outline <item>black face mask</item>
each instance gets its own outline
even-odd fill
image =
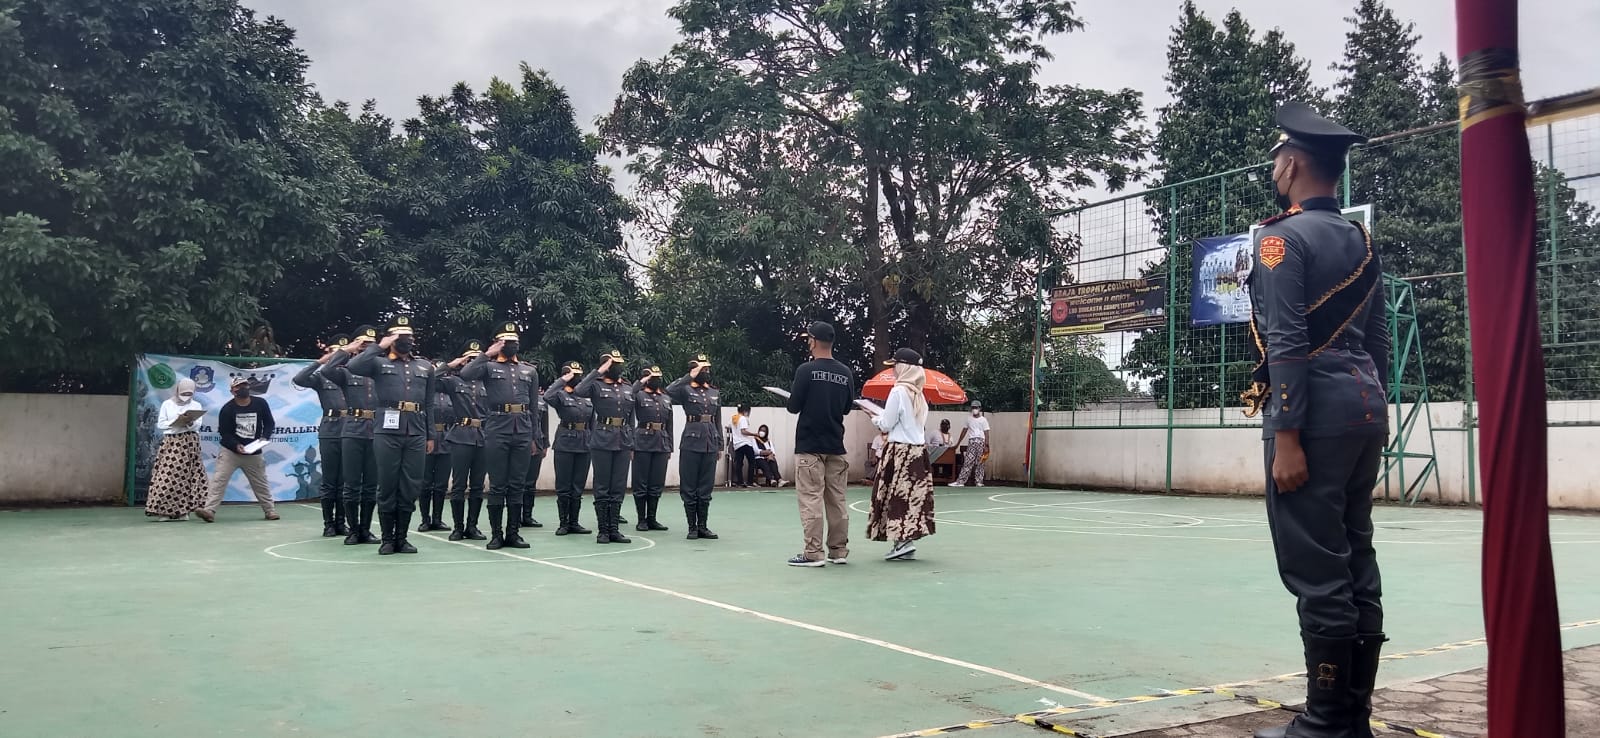
[[[655,377],[651,377],[645,380],[645,386],[652,389],[659,389],[660,385],[660,379]]]
[[[619,379],[622,375],[622,370],[620,366],[616,366],[614,365],[605,371],[605,376],[610,379]]]
[[[512,357],[516,356],[519,352],[520,348],[520,343],[516,341],[505,341],[502,347],[501,353],[503,356]]]
[[[575,387],[582,382],[582,376],[575,373],[571,378],[567,380],[566,384],[571,387]]]
[[[712,376],[710,370],[701,370],[697,376],[696,381],[701,384],[710,385]]]
[[[233,390],[233,397],[236,399],[248,399],[251,394],[247,387],[241,387]]]
[[[407,355],[411,354],[415,347],[415,342],[414,338],[407,336],[403,336],[396,339],[392,345],[396,352]]]
[[[1274,198],[1274,202],[1280,211],[1286,211],[1292,206],[1292,202],[1287,194],[1280,192],[1276,179],[1274,179],[1268,183]]]

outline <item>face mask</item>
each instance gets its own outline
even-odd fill
[[[193,397],[193,392],[187,393],[180,393],[176,395],[177,400],[181,403],[186,403],[190,401]]]
[[[711,381],[711,374],[710,370],[702,370],[697,376],[696,382],[697,381],[702,384],[709,384]]]
[[[1280,190],[1277,179],[1273,179],[1271,184],[1275,205],[1282,211],[1286,211],[1293,205],[1289,196]]]
[[[237,399],[247,399],[250,395],[250,390],[246,387],[241,387],[233,391],[233,397]]]
[[[972,416],[977,417],[981,415],[981,410],[979,410],[975,409],[971,411]]]
[[[501,354],[509,357],[517,355],[520,349],[520,343],[516,341],[507,341],[503,344]]]
[[[567,386],[575,387],[582,381],[582,377],[576,374],[567,381]]]
[[[646,386],[652,389],[658,389],[660,385],[660,379],[655,377],[651,377],[646,380]]]
[[[413,350],[415,346],[415,342],[414,338],[407,336],[397,338],[393,345],[394,349],[399,353],[409,355]]]
[[[618,366],[614,365],[605,372],[606,377],[613,380],[618,379],[622,376],[622,369]]]

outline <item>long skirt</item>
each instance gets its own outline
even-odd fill
[[[868,539],[875,541],[916,540],[935,533],[933,487],[929,461],[924,445],[892,442],[886,445],[873,486],[868,524]]]
[[[201,456],[201,448],[198,433],[186,433],[165,435],[157,453],[148,490],[145,512],[147,516],[178,517],[204,507],[207,499],[207,479]]]

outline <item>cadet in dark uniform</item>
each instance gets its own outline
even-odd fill
[[[446,431],[446,442],[450,448],[451,470],[450,498],[453,520],[450,540],[488,540],[476,526],[483,503],[485,480],[483,419],[486,415],[486,392],[481,382],[460,379],[459,371],[469,360],[482,354],[482,342],[475,339],[467,342],[460,357],[449,363],[440,384],[450,396],[459,422]],[[463,523],[463,509],[465,504],[468,509]]]
[[[579,383],[573,394],[592,403],[595,424],[589,434],[589,446],[594,475],[594,502],[599,530],[596,543],[632,543],[620,531],[618,518],[624,501],[631,458],[635,400],[632,388],[621,378],[626,359],[617,351],[612,351],[602,357],[600,366]]]
[[[435,371],[431,362],[414,355],[415,341],[411,320],[408,316],[397,316],[388,330],[388,335],[377,345],[370,346],[347,364],[350,373],[370,378],[377,398],[377,408],[374,429],[373,454],[376,460],[378,484],[377,495],[382,543],[378,554],[413,554],[418,550],[406,540],[410,522],[421,492],[427,454],[433,450],[432,405],[435,392]]]
[[[667,531],[667,527],[657,522],[656,515],[666,476],[667,464],[672,452],[673,424],[672,400],[665,393],[661,385],[662,374],[658,366],[650,366],[632,388],[635,399],[634,410],[636,418],[633,449],[633,491],[638,521],[636,529],[640,531]]]
[[[421,532],[452,530],[442,522],[444,503],[447,496],[452,466],[450,445],[446,441],[446,433],[458,424],[460,419],[455,409],[451,394],[442,380],[449,368],[442,362],[436,362],[434,366],[435,386],[432,398],[432,432],[430,436],[431,445],[425,461],[422,499],[420,503],[422,521],[417,530]]]
[[[592,403],[587,399],[576,396],[575,389],[583,374],[581,365],[575,361],[562,365],[562,374],[552,383],[543,396],[556,413],[558,422],[552,448],[555,453],[555,482],[560,523],[555,535],[586,534],[592,532],[579,524],[583,491],[590,464],[589,433],[593,418]]]
[[[292,380],[295,385],[316,391],[322,410],[318,431],[318,451],[322,469],[320,496],[324,522],[323,537],[334,537],[348,535],[344,509],[341,503],[342,454],[342,422],[346,406],[343,390],[339,385],[322,374],[322,370],[332,359],[341,356],[349,357],[338,349],[351,341],[346,334],[338,334],[328,339],[324,355],[298,372]]]
[[[708,511],[715,482],[716,466],[723,444],[720,428],[721,409],[718,389],[712,384],[710,360],[702,353],[690,365],[689,373],[670,384],[665,390],[674,402],[683,407],[686,417],[686,425],[679,444],[680,492],[688,522],[688,539],[715,539],[719,537],[706,527]]]
[[[536,388],[536,408],[534,416],[534,433],[530,463],[526,479],[523,511],[521,525],[527,528],[542,528],[543,524],[533,518],[531,514],[535,501],[538,479],[542,469],[542,462],[547,455],[550,444],[548,431],[549,425],[549,408],[540,388]]]
[[[518,326],[510,321],[501,324],[495,336],[496,342],[483,354],[472,360],[461,372],[462,379],[482,381],[487,394],[488,414],[484,427],[485,443],[485,463],[489,485],[488,499],[490,515],[491,533],[486,549],[495,550],[505,547],[530,548],[519,533],[527,471],[530,462],[533,433],[533,395],[539,383],[534,365],[516,360],[520,349]],[[502,534],[502,518],[506,524]]]
[[[377,473],[372,448],[373,422],[376,399],[370,379],[350,373],[345,366],[352,356],[377,340],[377,330],[369,324],[358,327],[351,342],[340,349],[340,353],[323,366],[322,374],[342,388],[346,403],[346,413],[341,425],[342,501],[350,531],[344,541],[344,545],[379,544],[379,539],[371,533],[371,518],[376,505]]]
[[[1285,212],[1264,222],[1255,237],[1255,256],[1251,274],[1252,336],[1261,359],[1246,393],[1247,415],[1263,410],[1266,507],[1280,575],[1287,589],[1296,596],[1308,678],[1306,711],[1284,727],[1256,732],[1257,738],[1366,738],[1383,633],[1379,570],[1372,542],[1371,499],[1388,430],[1384,383],[1388,371],[1389,338],[1380,279],[1381,265],[1365,229],[1343,218],[1334,195],[1348,146],[1366,139],[1296,103],[1287,103],[1277,113],[1278,126],[1285,132],[1272,150],[1274,191]]]

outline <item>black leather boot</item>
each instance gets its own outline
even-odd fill
[[[657,514],[660,497],[657,495],[646,498],[646,512],[648,516],[648,530],[655,531],[668,531],[667,527],[659,523],[657,519]]]
[[[433,501],[431,519],[433,531],[441,531],[452,530],[442,522],[442,517],[446,496],[444,492],[440,492],[434,497]]]
[[[611,542],[610,531],[613,520],[609,513],[609,505],[597,499],[593,504],[596,513],[598,533],[596,542],[599,544],[608,544]]]
[[[628,524],[630,521],[622,516],[621,511],[626,495],[624,490],[623,498],[618,500],[614,509],[614,513],[617,523],[622,524]]]
[[[395,553],[395,519],[392,514],[379,511],[378,515],[380,524],[381,542],[378,551],[379,555],[391,555]]]
[[[468,510],[468,515],[465,534],[466,538],[472,540],[485,540],[488,538],[477,528],[480,512],[484,502],[482,498],[469,499]]]
[[[544,527],[543,523],[532,517],[531,512],[534,505],[535,492],[531,490],[525,496],[522,518],[522,527],[527,528],[540,528]]]
[[[698,504],[693,500],[685,500],[684,505],[687,522],[688,532],[685,539],[692,540],[696,540],[699,538],[698,513]]]
[[[360,513],[360,505],[357,503],[349,502],[342,505],[345,510],[348,522],[348,529],[347,536],[344,541],[344,545],[356,545],[362,543],[358,524]]]
[[[364,544],[380,544],[381,540],[371,533],[371,525],[374,511],[376,507],[376,502],[360,502],[360,517],[358,526],[361,537],[360,542]]]
[[[433,530],[432,519],[429,513],[431,499],[425,497],[418,502],[418,507],[421,513],[421,521],[418,526],[417,532],[428,532]]]
[[[710,499],[698,501],[698,514],[697,518],[699,538],[703,539],[719,539],[717,535],[706,527]]]
[[[1350,727],[1354,711],[1351,688],[1351,666],[1357,638],[1331,639],[1302,634],[1307,671],[1307,699],[1305,711],[1285,726],[1260,730],[1254,733],[1255,738],[1353,738],[1354,734]]]
[[[1359,634],[1354,649],[1349,683],[1352,702],[1351,728],[1355,738],[1374,738],[1371,723],[1371,702],[1380,662],[1382,645],[1388,640],[1383,633]]]
[[[583,505],[583,499],[580,493],[571,500],[571,520],[569,524],[570,532],[574,534],[583,535],[595,532],[586,528],[579,522]]]
[[[335,512],[338,505],[336,501],[329,499],[322,499],[321,506],[324,523],[323,537],[335,537],[339,535],[336,529],[335,522]]]
[[[404,554],[417,554],[417,550],[407,539],[408,531],[413,512],[401,512],[395,514],[394,531],[394,539],[393,544],[395,553]]]
[[[558,536],[565,536],[571,534],[569,504],[569,499],[565,497],[558,497],[556,501],[558,509],[559,522],[558,527],[555,533]]]
[[[502,521],[505,508],[499,505],[489,505],[489,520],[491,527],[491,534],[486,545],[487,550],[497,550],[503,548],[504,544]]]
[[[634,503],[636,515],[639,519],[636,525],[636,530],[642,532],[650,530],[647,503],[647,499],[641,497],[635,492],[634,499]]]
[[[520,536],[519,531],[520,522],[523,516],[521,505],[512,505],[507,508],[507,525],[503,544],[507,547],[523,549],[531,548],[529,544]]]
[[[347,517],[346,506],[342,500],[334,500],[334,526],[336,534],[340,536],[347,536],[350,531],[347,522]]]
[[[450,503],[452,513],[453,525],[452,531],[448,539],[451,541],[458,541],[463,540],[465,536],[464,523],[464,511],[465,505],[463,500],[451,500]]]
[[[631,543],[631,539],[622,534],[620,526],[624,521],[619,513],[624,503],[618,501],[608,502],[609,525],[608,534],[610,542],[626,544]]]

